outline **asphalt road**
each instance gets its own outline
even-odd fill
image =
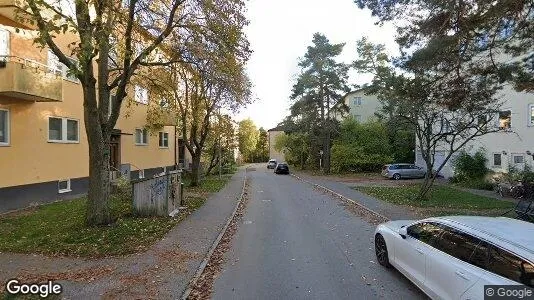
[[[248,173],[250,180],[250,200],[241,225],[232,242],[232,247],[226,254],[226,262],[221,273],[214,283],[214,299],[422,299],[426,298],[418,289],[394,269],[385,269],[376,263],[373,240],[374,226],[344,208],[338,201],[287,175],[275,175],[263,165],[257,165],[255,170]]]

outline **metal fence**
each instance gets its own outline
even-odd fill
[[[148,216],[172,216],[177,212],[181,202],[181,171],[171,171],[171,172],[151,178],[143,179],[132,182],[133,187],[133,201],[134,211],[137,215]]]

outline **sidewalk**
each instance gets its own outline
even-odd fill
[[[309,175],[297,172],[296,175],[311,182],[324,186],[338,193],[363,205],[368,208],[385,216],[392,220],[407,219],[420,219],[414,212],[402,207],[382,201],[353,189],[345,183]]]
[[[219,192],[210,196],[204,205],[182,221],[148,251],[123,257],[99,259],[87,259],[46,257],[39,255],[0,253],[0,279],[3,288],[7,279],[18,278],[25,282],[41,281],[49,279],[57,280],[63,287],[62,298],[71,299],[136,299],[143,298],[174,299],[179,298],[222,228],[233,211],[240,195],[245,174],[245,169],[241,168],[232,177],[227,185]]]

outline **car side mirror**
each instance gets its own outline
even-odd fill
[[[400,236],[404,239],[406,239],[407,235],[407,229],[406,227],[402,227],[400,228],[399,228],[398,232]]]

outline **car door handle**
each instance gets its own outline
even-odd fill
[[[420,248],[416,248],[416,251],[420,254],[424,254],[424,251]]]
[[[464,280],[468,280],[468,281],[471,279],[462,272],[460,271],[455,271],[455,274],[464,279]]]

